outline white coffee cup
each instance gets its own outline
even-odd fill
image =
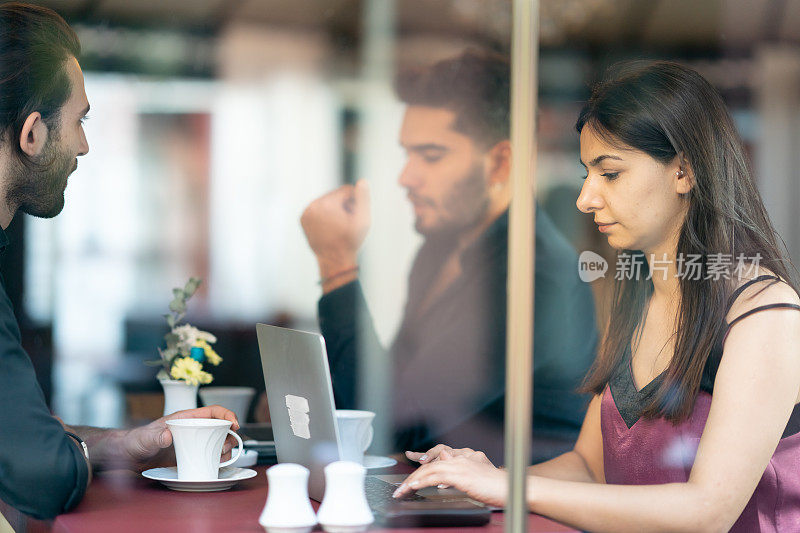
[[[374,412],[358,410],[336,410],[336,416],[343,461],[351,461],[363,465],[364,453],[372,443],[373,435],[372,421],[376,417]]]
[[[231,422],[227,420],[198,418],[168,420],[166,422],[172,434],[177,463],[178,479],[186,481],[206,481],[219,479],[219,468],[233,464],[239,457],[243,450],[243,444],[239,435],[230,430]],[[238,448],[236,454],[230,460],[220,464],[222,450],[227,434],[233,435],[238,442]]]

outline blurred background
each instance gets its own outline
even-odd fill
[[[218,336],[217,350],[225,360],[215,374],[215,383],[264,387],[253,325],[257,321],[316,331],[317,267],[298,222],[307,203],[341,184],[367,178],[372,188],[373,222],[363,253],[362,281],[380,340],[391,341],[402,315],[409,265],[420,243],[407,199],[397,180],[405,159],[397,140],[403,108],[394,95],[391,82],[399,69],[429,64],[470,47],[509,53],[512,14],[507,0],[75,0],[34,1],[58,11],[78,32],[91,114],[85,129],[91,150],[69,182],[65,211],[53,221],[18,216],[8,232],[12,242],[1,266],[23,330],[22,334],[51,407],[68,423],[116,427],[149,416],[160,388],[143,360],[157,358],[172,290],[194,275],[205,281],[190,303],[188,321]],[[722,92],[751,155],[765,203],[795,262],[800,258],[800,229],[798,219],[800,147],[800,0],[540,0],[538,201],[578,251],[592,250],[614,260],[592,220],[574,208],[582,177],[574,122],[590,85],[610,63],[627,58],[673,58],[698,70]],[[605,283],[594,282],[599,323],[604,320]]]

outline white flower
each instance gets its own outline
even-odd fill
[[[188,324],[177,326],[171,332],[179,336],[179,344],[186,348],[187,352],[192,346],[195,346],[199,340],[203,340],[209,343],[215,343],[217,340],[215,336],[210,333],[200,330],[195,327]]]

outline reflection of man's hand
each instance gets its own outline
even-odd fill
[[[313,201],[306,209],[301,218],[301,223],[310,247],[317,257],[322,279],[334,282],[338,286],[355,278],[355,268],[357,264],[357,253],[365,238],[370,225],[370,201],[368,183],[361,179],[355,186],[345,185]],[[326,292],[333,289],[324,285],[322,289]]]

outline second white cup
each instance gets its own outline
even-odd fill
[[[219,479],[219,468],[233,464],[239,457],[243,449],[243,444],[239,435],[230,430],[231,422],[227,420],[197,418],[168,420],[166,423],[172,433],[177,463],[178,479],[186,481],[206,481]],[[238,442],[237,451],[229,461],[220,464],[223,445],[228,434],[233,435]]]
[[[363,465],[364,453],[369,447],[372,442],[373,434],[372,422],[375,417],[375,413],[370,411],[356,410],[342,410],[336,410],[336,416],[343,461],[351,461]]]

